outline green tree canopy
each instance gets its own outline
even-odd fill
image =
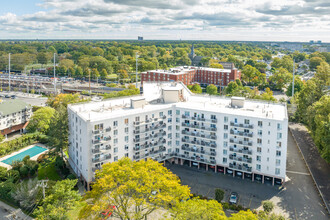
[[[43,107],[34,112],[32,117],[31,118],[27,127],[28,132],[37,132],[35,131],[41,132],[45,134],[48,132],[52,117],[53,117],[55,113],[55,109],[51,107]]]
[[[284,68],[280,67],[280,68],[276,70],[274,74],[269,78],[270,82],[274,84],[277,89],[282,90],[292,79],[292,74],[289,72]]]
[[[303,89],[304,83],[299,76],[295,76],[294,85],[294,94],[298,93],[299,92]],[[292,96],[292,82],[291,82],[288,87],[286,93],[287,96]]]
[[[207,86],[206,91],[209,95],[216,95],[217,93],[217,87],[215,85],[211,84]]]

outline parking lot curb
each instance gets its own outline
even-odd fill
[[[292,133],[292,129],[289,124],[289,130],[293,138],[300,153],[301,154],[307,168],[313,180],[314,184],[316,187],[322,200],[325,207],[328,213],[329,216],[330,212],[330,208],[329,208],[325,199],[322,192],[321,191],[314,177],[313,173],[312,173],[310,168],[301,150],[295,136],[294,135],[293,131]]]

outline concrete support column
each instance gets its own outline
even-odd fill
[[[272,182],[272,186],[274,186],[274,180],[275,178],[273,176]]]
[[[189,161],[189,165],[191,168],[191,161]]]
[[[233,174],[233,177],[235,177],[235,172],[236,171],[232,170]]]
[[[262,175],[262,182],[264,185],[264,175]]]
[[[200,169],[200,163],[198,161],[198,169]]]
[[[206,171],[208,171],[208,169],[209,165],[206,165]]]
[[[224,174],[226,174],[226,167],[224,167]]]
[[[254,173],[252,173],[252,183],[254,180]]]
[[[242,179],[244,179],[244,172],[242,172]]]
[[[217,173],[217,165],[215,165],[215,173]]]
[[[180,161],[181,165],[183,165],[184,161],[182,158]]]
[[[166,161],[164,161],[163,163],[164,167],[166,165]]]

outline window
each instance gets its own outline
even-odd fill
[[[128,142],[129,138],[128,136],[125,136],[125,142]]]
[[[224,125],[224,130],[228,130],[228,125]]]
[[[247,119],[245,119],[244,122],[244,124],[249,124],[250,121]]]
[[[176,138],[180,138],[180,134],[178,133],[176,133]]]
[[[262,148],[261,147],[257,147],[257,152],[260,153],[262,152]]]
[[[280,166],[280,159],[276,159],[276,166]]]
[[[125,124],[128,124],[129,121],[127,117],[124,121]]]
[[[179,146],[180,145],[180,141],[176,141],[176,146]]]
[[[125,157],[129,157],[129,154],[127,153],[125,153]]]
[[[168,126],[168,130],[171,131],[172,130],[172,126]]]
[[[168,121],[169,123],[172,122],[172,118],[168,118]]]
[[[175,149],[177,154],[178,153],[180,152],[180,149],[178,148]]]
[[[223,155],[227,155],[227,150],[225,148],[223,151]]]
[[[224,133],[224,139],[227,139],[228,138],[228,134],[226,133]]]
[[[227,158],[223,158],[223,163],[227,163]]]
[[[180,119],[178,118],[176,118],[176,122],[179,123],[180,121]]]
[[[114,147],[114,153],[117,153],[118,151],[118,147]]]
[[[189,117],[190,116],[190,112],[189,111],[185,111],[184,115]]]
[[[128,150],[129,148],[129,146],[127,145],[125,145],[125,150]]]
[[[168,145],[171,146],[172,145],[172,141],[168,141]]]
[[[224,147],[227,147],[228,146],[228,142],[224,141],[223,143]]]
[[[125,127],[125,133],[128,133],[129,132],[129,128],[127,127]]]
[[[114,144],[117,144],[118,143],[118,139],[116,137],[114,140]]]
[[[227,123],[228,121],[228,117],[226,115],[224,118],[224,123]]]
[[[118,161],[118,156],[115,156],[114,159],[115,162]]]
[[[113,131],[114,135],[118,135],[118,130],[115,130]]]
[[[282,125],[279,123],[277,123],[277,130],[281,130],[282,129]]]
[[[281,142],[279,141],[277,141],[277,147],[281,147]]]
[[[168,110],[168,115],[172,116],[170,115],[172,115],[172,110]]]
[[[276,156],[281,156],[281,151],[276,150],[278,151],[276,151]]]
[[[268,126],[271,126],[271,123],[269,121]]]
[[[211,115],[211,119],[216,119],[216,115]]]
[[[262,144],[262,139],[258,138],[257,141],[258,144]]]
[[[261,170],[261,166],[262,165],[258,164],[256,165],[256,169],[260,171]]]
[[[180,130],[180,126],[176,125],[176,130]]]
[[[282,133],[277,133],[277,139],[281,139],[282,137]]]
[[[262,136],[260,135],[262,135],[262,130],[258,130],[258,135]]]
[[[176,115],[180,115],[180,110],[176,110]]]
[[[113,124],[113,126],[118,126],[118,121],[114,121]]]
[[[161,118],[163,116],[163,112],[160,112],[159,115]]]
[[[256,159],[257,161],[261,162],[261,156],[257,156]]]
[[[170,132],[168,135],[168,138],[172,138],[172,134]]]
[[[136,121],[140,121],[140,117],[136,117],[135,120]]]
[[[275,168],[275,173],[276,175],[280,175],[280,169],[279,168]]]
[[[258,126],[261,127],[262,127],[263,124],[262,121],[258,121]]]

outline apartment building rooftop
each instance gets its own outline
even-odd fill
[[[119,117],[124,115],[128,115],[140,113],[147,111],[153,111],[171,107],[175,105],[180,108],[195,109],[199,111],[224,113],[228,114],[279,120],[287,119],[287,113],[285,104],[268,102],[257,100],[245,100],[245,98],[239,97],[224,97],[204,95],[198,95],[191,93],[187,87],[182,83],[173,83],[165,82],[163,83],[146,83],[144,86],[144,95],[114,99],[97,102],[93,102],[69,105],[71,106],[68,106],[85,120],[94,121]],[[181,94],[181,96],[172,98],[178,90]]]
[[[8,100],[0,100],[0,116],[8,115],[14,113],[21,111],[23,109],[27,108],[29,105],[26,103],[20,100],[15,99],[12,99]]]
[[[176,75],[184,74],[185,73],[192,70],[202,70],[209,71],[230,73],[231,71],[231,69],[225,69],[211,68],[203,67],[185,66],[180,66],[172,68],[171,68],[167,70],[163,69],[159,69],[147,71],[147,72],[151,72],[167,74]]]

